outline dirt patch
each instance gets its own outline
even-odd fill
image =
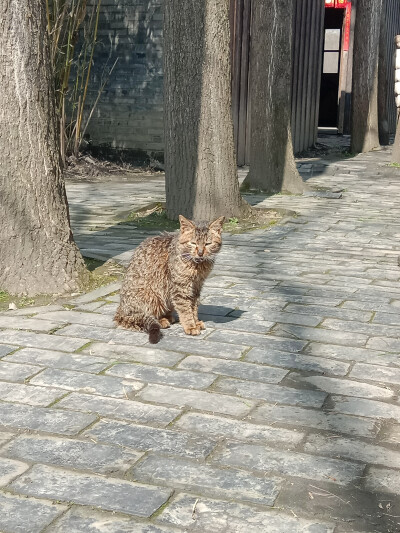
[[[125,272],[125,267],[112,260],[105,261],[100,261],[88,258],[84,258],[85,262],[90,274],[89,281],[79,294],[89,292],[100,287],[122,279]],[[42,306],[56,303],[62,305],[74,295],[77,295],[78,293],[63,295],[40,295],[32,297],[10,295],[9,293],[0,289],[0,311],[5,311],[10,309],[10,304],[15,309],[26,308],[32,306]]]
[[[128,181],[140,179],[148,179],[152,177],[159,177],[161,173],[159,169],[150,165],[141,166],[123,162],[118,163],[107,160],[97,159],[91,155],[83,154],[78,157],[70,156],[67,161],[67,165],[64,171],[65,178],[70,181],[103,182],[118,180]]]
[[[166,215],[165,204],[161,202],[156,202],[131,213],[126,220],[120,223],[124,225],[130,224],[139,229],[149,229],[163,231],[174,231],[179,229],[179,223],[168,219]],[[226,221],[223,227],[223,231],[233,234],[242,233],[260,229],[266,229],[280,221],[287,213],[280,210],[257,208],[252,208],[250,215],[245,218],[231,218]]]

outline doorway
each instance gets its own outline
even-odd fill
[[[324,128],[338,128],[339,122],[340,77],[342,54],[342,33],[343,33],[345,9],[325,8],[324,33],[323,64],[321,78],[320,101],[318,126]]]

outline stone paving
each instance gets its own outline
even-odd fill
[[[55,305],[4,312],[0,317],[0,532],[115,533],[299,533],[400,532],[400,336],[400,270],[398,264],[400,228],[400,170],[388,167],[389,151],[381,150],[340,161],[315,159],[299,162],[299,169],[314,190],[302,196],[248,197],[252,204],[293,210],[298,213],[273,229],[226,237],[218,262],[204,289],[200,311],[208,329],[198,339],[185,336],[177,324],[167,331],[159,344],[149,346],[146,334],[114,329],[112,317],[118,302],[118,283],[70,299],[69,306]],[[130,225],[114,225],[133,207],[164,198],[161,175],[146,182],[68,185],[75,237],[86,255],[127,261],[133,248],[146,236]]]

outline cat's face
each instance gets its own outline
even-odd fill
[[[179,217],[180,225],[180,229],[179,242],[181,250],[181,255],[184,260],[199,263],[206,261],[214,261],[216,255],[220,249],[222,244],[221,234],[224,217],[220,217],[214,221],[208,224],[203,223],[197,225],[193,222],[180,215]]]

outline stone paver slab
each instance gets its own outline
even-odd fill
[[[56,407],[58,408],[95,413],[102,416],[159,426],[166,426],[180,414],[182,410],[163,406],[144,403],[132,400],[95,396],[88,394],[76,393],[72,393],[57,403]]]
[[[0,360],[0,380],[8,381],[13,382],[22,382],[28,378],[36,374],[41,371],[41,367],[26,364],[10,363]]]
[[[53,335],[47,335],[42,333],[38,333],[10,330],[0,330],[0,343],[10,344],[18,346],[34,347],[37,348],[63,351],[70,352],[74,351],[84,346],[89,342],[89,338],[78,338],[74,335],[70,337],[60,337]]]
[[[185,531],[223,533],[333,533],[334,525],[318,520],[307,520],[300,518],[296,518],[285,513],[272,510],[261,510],[236,503],[197,497],[186,494],[180,494],[161,513],[159,520],[163,523],[185,528]]]
[[[273,427],[265,425],[257,424],[221,417],[206,414],[189,412],[184,414],[173,424],[172,428],[178,428],[187,432],[199,434],[204,434],[212,436],[216,438],[232,438],[240,440],[253,441],[260,441],[282,446],[286,449],[292,448],[299,444],[304,437],[304,433],[300,431]]]
[[[32,498],[28,498],[4,493],[0,493],[0,530],[5,532],[26,533],[39,533],[48,525],[60,514],[66,510],[67,506],[44,500],[39,500]]]
[[[159,383],[174,386],[195,389],[204,389],[210,386],[215,381],[216,377],[214,374],[194,372],[183,370],[172,370],[165,368],[158,368],[154,366],[121,363],[113,365],[111,369],[105,373],[108,375],[118,376],[127,379],[135,379],[149,383]]]
[[[159,348],[152,348],[145,346],[135,347],[137,346],[110,344],[98,342],[94,342],[88,347],[83,349],[82,353],[88,354],[94,357],[98,357],[121,361],[137,362],[152,365],[171,367],[184,358],[184,354],[173,351],[162,350]],[[177,346],[179,349],[180,341],[178,345]]]
[[[270,447],[251,444],[237,443],[232,442],[225,445],[222,450],[218,450],[212,457],[213,461],[222,465],[263,472],[272,472],[278,475],[286,475],[311,479],[317,481],[331,481],[341,485],[345,485],[353,482],[363,474],[364,465],[322,457],[293,452],[279,452]]]
[[[52,433],[64,435],[74,435],[95,421],[97,417],[91,414],[72,412],[65,412],[52,408],[35,407],[26,405],[21,405],[10,403],[0,403],[0,415],[1,425],[6,427],[31,430],[38,430],[48,433]]]
[[[215,393],[170,387],[158,385],[148,385],[138,394],[138,398],[150,402],[174,405],[180,407],[187,406],[195,409],[241,417],[248,413],[253,407],[255,403],[248,400],[244,400],[223,394],[215,394]]]
[[[341,376],[346,375],[350,366],[349,364],[344,362],[331,360],[326,358],[299,354],[294,354],[276,351],[267,350],[256,348],[252,348],[246,355],[244,359],[247,361],[269,365],[311,372],[317,372]]]
[[[285,377],[288,372],[277,368],[269,367],[241,362],[235,361],[220,360],[216,358],[209,358],[197,356],[189,356],[182,361],[177,368],[190,369],[199,372],[207,372],[257,381],[269,383],[279,383]]]
[[[7,485],[15,478],[20,475],[28,469],[29,465],[25,463],[11,459],[0,457],[0,487],[3,487]]]
[[[265,404],[256,408],[248,418],[257,422],[288,424],[301,427],[318,429],[364,437],[374,438],[378,433],[380,426],[376,420],[341,414],[335,414],[324,411],[319,411],[315,409],[307,409],[299,407],[280,405],[275,405]]]
[[[182,455],[194,458],[203,458],[207,456],[216,445],[216,440],[173,430],[161,429],[118,421],[103,419],[90,429],[86,434],[97,441],[109,443],[144,451],[155,451],[177,455]]]
[[[110,365],[110,360],[100,357],[93,357],[89,355],[85,355],[69,353],[68,354],[56,351],[47,350],[43,350],[35,348],[24,348],[2,359],[7,362],[20,363],[30,363],[41,366],[58,368],[88,372],[99,373]]]
[[[123,473],[131,467],[143,454],[128,449],[86,441],[62,438],[23,435],[17,437],[0,450],[1,455],[6,457],[34,463],[39,463],[74,469],[90,470],[96,473],[107,474]]]
[[[56,333],[57,336],[81,337],[87,337],[88,339],[114,343],[117,344],[123,344],[142,345],[148,342],[148,335],[142,332],[130,331],[121,329],[107,328],[96,326],[92,326],[76,324],[73,324],[60,329]]]
[[[78,372],[53,368],[47,368],[37,376],[30,381],[31,383],[44,386],[57,387],[63,389],[97,394],[105,396],[118,397],[122,398],[141,389],[144,385],[138,382],[125,380],[111,376],[97,375],[84,372]]]
[[[63,396],[66,392],[54,388],[20,384],[18,383],[12,383],[0,382],[0,401],[13,402],[31,405],[34,406],[46,406],[52,403],[59,398]]]
[[[133,468],[132,475],[136,480],[148,482],[190,490],[215,497],[232,498],[243,501],[268,505],[272,505],[280,489],[280,479],[271,477],[270,479],[257,477],[247,473],[203,465],[200,468],[198,463],[181,459],[149,455],[140,464]]]
[[[97,511],[91,508],[83,507],[73,507],[51,526],[51,533],[147,533],[182,533],[182,530],[162,525],[157,525],[149,523],[145,523],[134,518],[118,515],[113,512]]]
[[[220,392],[236,395],[241,397],[264,400],[273,403],[273,402],[310,407],[321,407],[327,395],[323,392],[305,389],[301,390],[279,385],[267,384],[257,382],[226,378],[222,378],[218,382],[214,389]]]
[[[147,517],[152,514],[165,503],[171,494],[171,490],[152,486],[148,486],[119,479],[106,478],[98,475],[85,474],[42,465],[34,465],[28,474],[20,477],[10,486],[12,490],[18,493],[36,497],[54,499],[58,501],[72,501],[78,504],[99,507],[106,510],[122,512],[128,514]]]

